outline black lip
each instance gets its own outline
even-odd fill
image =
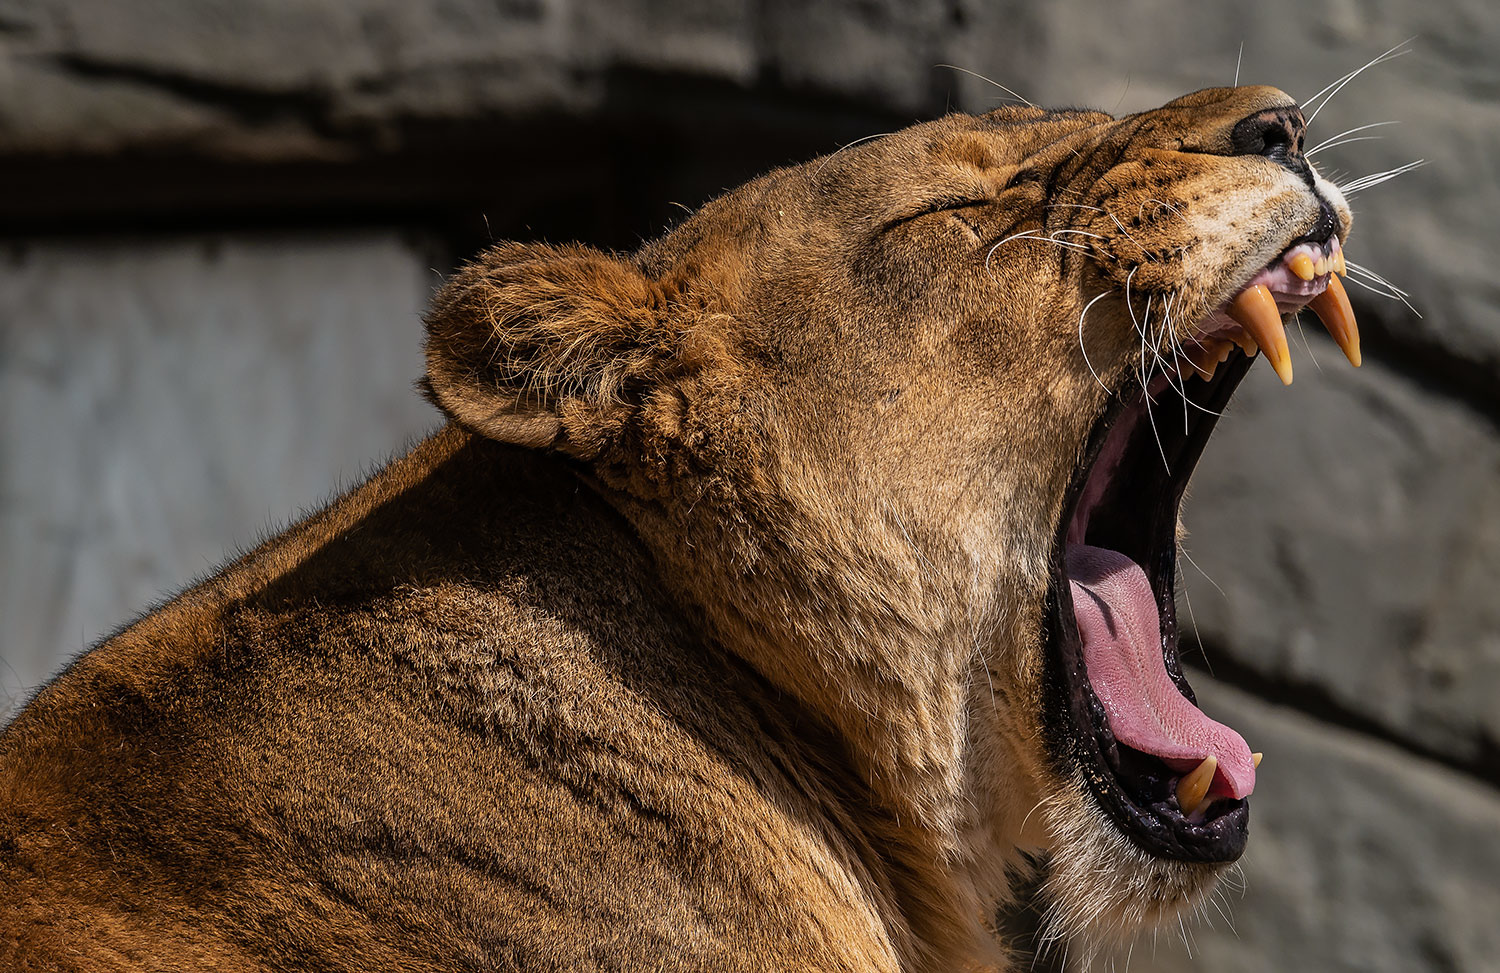
[[[1315,191],[1319,204],[1319,214],[1313,228],[1308,232],[1294,239],[1282,253],[1302,243],[1312,243],[1320,246],[1324,245],[1341,230],[1340,222],[1330,205],[1320,194]]]
[[[1242,855],[1248,834],[1249,807],[1245,800],[1215,802],[1203,822],[1189,822],[1178,806],[1170,784],[1175,777],[1158,759],[1118,745],[1109,730],[1102,706],[1088,683],[1064,562],[1067,533],[1089,471],[1112,428],[1144,396],[1138,384],[1118,392],[1092,430],[1083,457],[1069,487],[1053,547],[1052,578],[1045,611],[1045,727],[1052,754],[1063,777],[1080,770],[1098,803],[1133,842],[1151,855],[1193,862],[1227,862]],[[1120,469],[1111,480],[1128,483],[1100,505],[1101,545],[1124,553],[1142,565],[1151,580],[1161,612],[1163,650],[1168,672],[1188,700],[1196,700],[1179,667],[1174,591],[1176,559],[1175,527],[1181,495],[1218,417],[1253,360],[1236,351],[1219,369],[1211,382],[1190,380],[1182,386],[1189,396],[1188,421],[1182,421],[1182,399],[1176,388],[1160,394],[1153,412],[1167,419],[1155,432],[1142,422],[1135,425]],[[1129,516],[1107,516],[1114,505],[1127,508]],[[1088,540],[1096,540],[1092,518]]]

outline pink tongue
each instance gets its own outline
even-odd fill
[[[1246,797],[1254,789],[1255,771],[1248,746],[1237,732],[1210,719],[1182,695],[1165,670],[1156,600],[1142,569],[1119,552],[1074,543],[1067,548],[1067,568],[1088,678],[1106,713],[1110,729],[1120,744],[1157,756],[1178,772],[1190,771],[1211,754],[1217,758],[1217,771],[1209,792],[1211,796]]]

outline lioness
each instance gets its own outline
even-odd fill
[[[993,919],[1034,855],[1047,855],[1048,936],[1075,937],[1153,922],[1195,902],[1244,848],[1257,757],[1238,734],[1199,712],[1179,666],[1173,593],[1178,503],[1199,450],[1258,348],[1286,381],[1292,373],[1281,316],[1310,304],[1357,365],[1359,340],[1338,276],[1351,216],[1341,194],[1306,162],[1301,111],[1272,87],[1204,90],[1135,116],[1011,107],[919,125],[749,182],[633,255],[516,242],[491,248],[442,287],[427,319],[425,391],[451,421],[360,487],[105,641],[39,694],[0,738],[0,967],[10,970],[948,970],[1008,965]]]

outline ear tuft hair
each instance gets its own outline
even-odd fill
[[[464,267],[439,291],[426,318],[426,390],[435,403],[460,424],[494,439],[537,448],[555,447],[585,458],[595,455],[622,425],[624,416],[676,367],[681,338],[670,323],[668,302],[662,288],[629,262],[588,247],[507,243],[494,247]]]

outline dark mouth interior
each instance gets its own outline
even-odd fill
[[[1207,382],[1197,379],[1154,382],[1148,416],[1146,395],[1138,384],[1119,392],[1092,431],[1082,460],[1070,486],[1053,552],[1053,578],[1047,607],[1049,728],[1055,754],[1067,756],[1081,771],[1100,804],[1131,839],[1152,855],[1192,861],[1228,861],[1242,854],[1247,834],[1249,808],[1245,800],[1219,799],[1190,819],[1180,808],[1173,787],[1179,775],[1158,757],[1121,745],[1111,732],[1105,711],[1088,680],[1065,564],[1068,543],[1085,544],[1121,553],[1144,569],[1160,611],[1162,651],[1168,675],[1188,701],[1196,699],[1181,670],[1174,593],[1177,551],[1175,524],[1184,488],[1220,413],[1252,361],[1236,351]]]

